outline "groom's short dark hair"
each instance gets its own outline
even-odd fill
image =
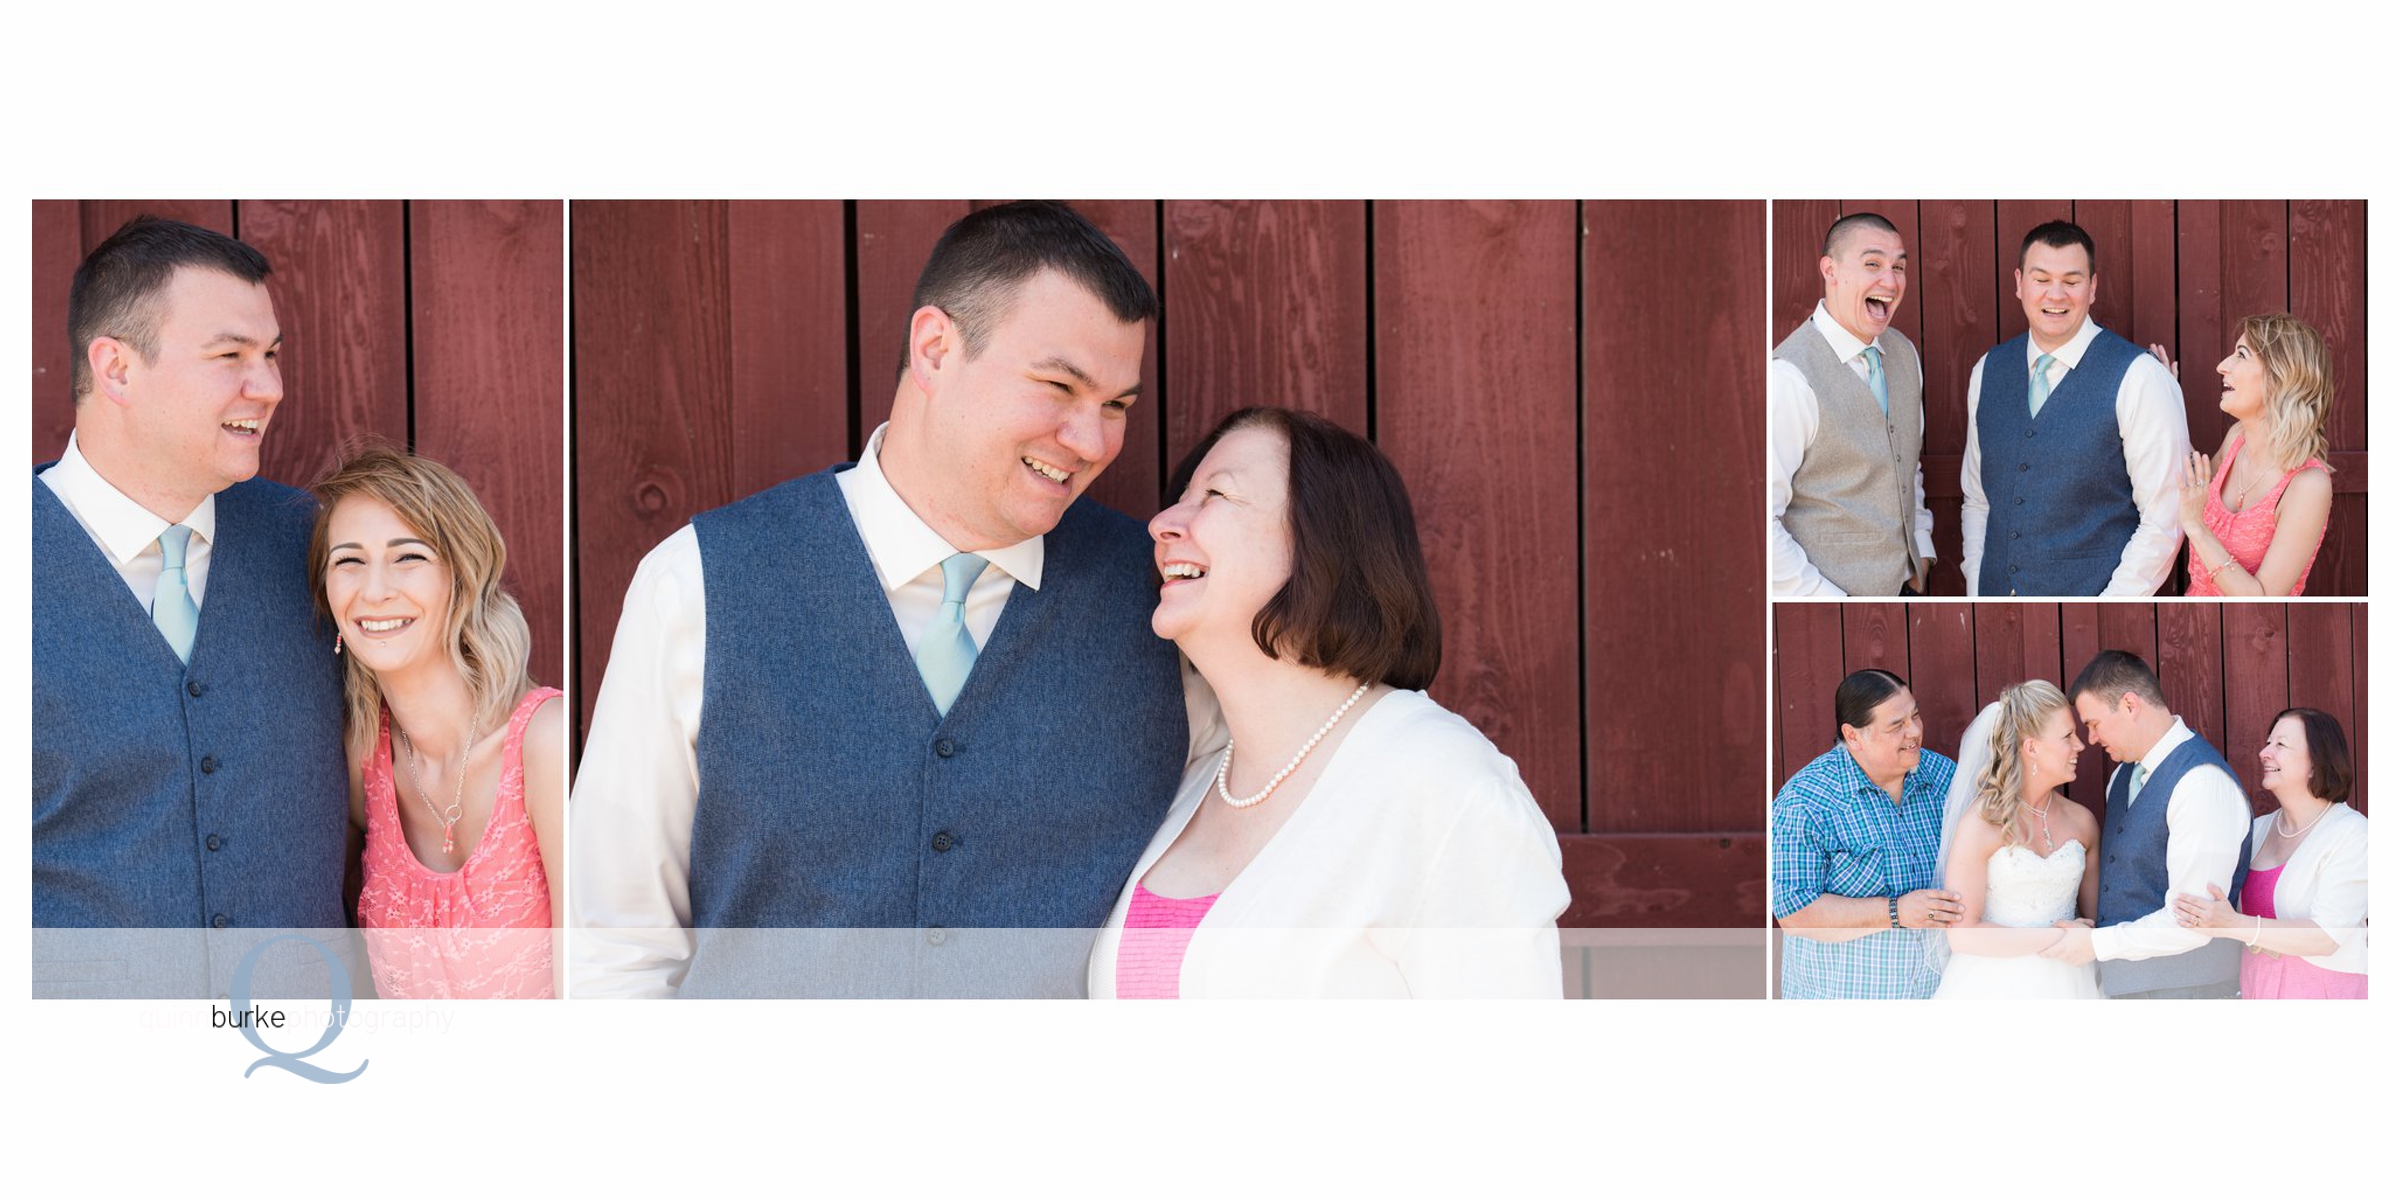
[[[1824,257],[1838,257],[1837,251],[1852,232],[1861,229],[1870,229],[1897,235],[1900,231],[1890,220],[1877,213],[1863,211],[1844,215],[1829,226],[1823,242],[1822,253]]]
[[[70,380],[74,400],[78,405],[93,386],[88,350],[93,339],[112,336],[132,347],[146,362],[156,354],[161,317],[161,298],[179,268],[194,267],[218,271],[248,283],[260,283],[271,273],[268,261],[259,251],[238,240],[195,225],[145,214],[127,222],[85,256],[72,278],[68,307],[68,330],[72,345]]]
[[[2081,246],[2085,251],[2090,272],[2096,274],[2098,266],[2095,243],[2086,231],[2071,221],[2053,220],[2037,225],[2025,235],[2020,247],[2019,268],[2022,269],[2026,256],[2034,245],[2039,244],[2061,249],[2071,246]]]
[[[1054,201],[1018,201],[975,211],[953,223],[941,236],[920,275],[910,305],[910,312],[929,305],[941,309],[959,329],[967,356],[973,358],[1008,311],[1021,284],[1045,268],[1058,271],[1090,293],[1126,324],[1152,319],[1159,309],[1154,291],[1116,243],[1068,205]],[[910,351],[905,333],[899,373],[907,372]]]
[[[2120,696],[2129,692],[2141,696],[2145,701],[2162,709],[2169,707],[2158,676],[2142,658],[2126,651],[2111,649],[2101,651],[2083,668],[2068,691],[2070,701],[2088,694],[2113,707]]]

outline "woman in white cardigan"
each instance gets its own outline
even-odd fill
[[[2339,724],[2327,714],[2310,708],[2291,708],[2278,715],[2260,755],[2265,785],[2278,801],[2277,811],[2257,819],[2252,830],[2250,871],[2237,908],[2212,884],[2209,897],[2178,896],[2175,907],[2181,924],[2242,942],[2251,951],[2243,960],[2240,995],[2245,999],[2365,999],[2368,994],[2368,821],[2347,803],[2353,780],[2351,757]]]
[[[1180,498],[1150,523],[1162,585],[1153,630],[1175,641],[1217,695],[1229,740],[1224,752],[1195,762],[1094,947],[1088,981],[1093,997],[1560,996],[1562,979],[1556,919],[1568,902],[1556,836],[1511,762],[1467,722],[1424,696],[1440,662],[1439,622],[1405,490],[1395,469],[1371,444],[1321,417],[1256,407],[1230,415],[1182,460],[1168,492]]]

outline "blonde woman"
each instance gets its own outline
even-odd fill
[[[2280,596],[2301,594],[2328,523],[2333,494],[2325,431],[2334,398],[2330,351],[2317,331],[2288,313],[2247,317],[2232,353],[2216,367],[2224,386],[2219,405],[2234,420],[2215,460],[2195,450],[2180,471],[2180,523],[2188,543],[2189,596]]]
[[[338,633],[330,652],[344,656],[350,817],[365,846],[358,913],[379,994],[386,998],[553,998],[556,994],[551,926],[563,907],[564,714],[558,690],[533,687],[526,674],[531,635],[518,606],[499,586],[507,554],[497,529],[464,481],[438,462],[376,447],[352,457],[314,487],[320,505],[309,552],[312,589]]]
[[[2093,965],[2071,965],[2040,956],[2075,923],[2089,924],[2097,908],[2098,872],[2087,867],[2098,836],[2098,819],[2057,790],[2074,777],[2082,745],[2066,695],[2047,681],[2035,680],[2010,687],[1972,723],[1961,745],[1961,768],[1954,779],[1943,857],[1945,888],[1959,894],[1965,911],[1946,933],[1949,961],[1934,998],[2097,999],[2101,993]]]

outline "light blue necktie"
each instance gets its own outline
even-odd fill
[[[2029,393],[2030,415],[2037,417],[2050,395],[2049,369],[2056,360],[2054,355],[2042,354],[2036,360]]]
[[[1881,350],[1873,345],[1868,345],[1863,352],[1869,367],[1867,381],[1869,388],[1885,414],[1889,416],[1888,382],[1883,368]]]
[[[2138,762],[2133,765],[2128,794],[2128,807],[2137,800],[2146,780],[2147,773],[2145,768]]]
[[[919,642],[914,658],[938,711],[945,716],[966,682],[979,651],[965,626],[963,605],[970,588],[987,563],[985,559],[970,553],[958,553],[943,561],[944,593],[940,608]]]
[[[187,663],[196,637],[198,609],[190,594],[186,569],[188,542],[193,530],[177,523],[162,531],[158,539],[163,554],[163,565],[154,597],[152,612],[154,624],[180,659]]]

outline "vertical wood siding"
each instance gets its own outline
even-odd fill
[[[1976,361],[1995,344],[2024,332],[2027,323],[2012,288],[2017,248],[2026,230],[2049,219],[2072,219],[2093,235],[2100,261],[2094,320],[2140,345],[2163,344],[2177,360],[2193,446],[2214,454],[2231,423],[2217,407],[2220,389],[2214,367],[2231,349],[2245,315],[2289,310],[2323,334],[2334,356],[2337,399],[2328,430],[2335,506],[2306,591],[2309,595],[2363,597],[2367,592],[2367,388],[2364,201],[2064,201],[1815,200],[1774,202],[1772,333],[1777,341],[1806,320],[1823,293],[1817,264],[1824,230],[1842,214],[1880,212],[1899,228],[1909,253],[1909,287],[1894,323],[1920,349],[1926,376],[1925,474],[1940,564],[1934,579],[1936,594],[1961,595],[1959,510],[1967,383]],[[2181,595],[2189,580],[2180,554],[2163,594]]]
[[[1470,718],[1512,756],[1560,833],[1574,895],[1568,926],[1762,927],[1765,661],[1757,635],[1763,621],[1762,432],[1751,415],[1764,381],[1765,206],[1759,203],[1077,201],[1159,289],[1163,305],[1122,456],[1092,488],[1095,500],[1147,520],[1169,468],[1224,412],[1257,403],[1318,411],[1377,440],[1408,480],[1444,615],[1445,663],[1432,695]],[[944,226],[987,201],[581,202],[572,206],[580,698],[588,722],[627,584],[641,556],[696,513],[850,456],[889,412],[914,278]]]
[[[286,344],[280,359],[285,396],[262,450],[262,477],[303,487],[334,466],[344,444],[369,436],[411,448],[459,471],[494,517],[509,548],[506,586],[522,603],[533,632],[532,674],[544,683],[564,682],[564,332],[561,321],[564,214],[558,201],[454,201],[116,200],[35,202],[33,217],[33,462],[50,462],[63,451],[74,421],[65,312],[73,271],[83,256],[133,216],[146,213],[180,219],[240,238],[266,255],[273,269],[268,282]]]

